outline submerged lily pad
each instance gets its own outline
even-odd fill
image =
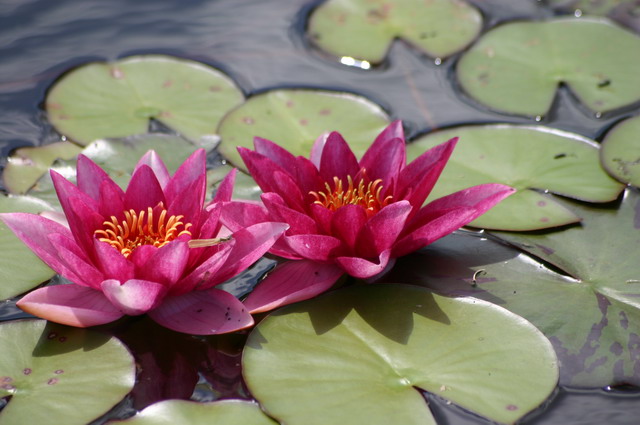
[[[640,188],[640,115],[626,120],[618,124],[610,131],[602,142],[601,153],[601,160],[604,167],[609,173],[620,181],[625,183],[629,183]]]
[[[550,108],[559,84],[564,82],[586,107],[597,113],[602,113],[640,101],[640,72],[629,72],[640,68],[640,38],[604,19],[591,18],[578,20],[565,18],[542,22],[515,22],[496,27],[488,32],[461,57],[457,69],[457,77],[464,90],[475,99],[493,109],[509,113],[537,116],[545,115]]]
[[[84,145],[101,138],[123,137],[147,132],[150,119],[155,119],[195,141],[205,135],[214,134],[219,121],[225,113],[243,101],[243,94],[229,78],[217,70],[198,62],[158,55],[134,56],[110,63],[99,62],[87,64],[64,75],[51,89],[46,100],[46,109],[49,120],[60,133]]]
[[[512,423],[540,404],[555,387],[558,376],[555,354],[548,340],[526,320],[492,304],[472,298],[446,298],[415,286],[395,284],[352,287],[282,309],[263,320],[250,335],[243,356],[244,375],[250,390],[269,414],[283,423],[308,425],[323,424],[431,424],[435,423],[420,389],[436,394],[480,415],[501,423]]]
[[[152,425],[172,425],[176,424],[201,425],[221,424],[228,425],[277,425],[277,423],[264,414],[256,403],[238,400],[228,400],[205,403],[199,403],[181,400],[168,400],[149,406],[137,415],[125,421],[109,422],[111,424]]]
[[[84,425],[104,413],[121,400],[133,387],[135,376],[134,360],[126,349],[117,339],[89,330],[50,324],[42,320],[24,320],[0,324],[0,344],[3,348],[0,358],[0,397],[10,396],[10,400],[0,413],[0,421],[3,425],[48,424]]]
[[[47,266],[0,220],[0,300],[10,298],[25,292],[50,279],[55,273]],[[51,211],[52,209],[49,205],[38,199],[25,196],[0,196],[0,213],[17,212],[39,213],[43,211]]]
[[[253,149],[253,140],[256,136],[274,141],[287,149],[295,155],[309,156],[314,141],[324,132],[336,131],[340,132],[357,155],[362,155],[376,137],[390,122],[388,115],[377,105],[363,97],[347,93],[300,89],[281,89],[262,93],[252,97],[245,103],[225,116],[220,124],[218,131],[222,139],[218,151],[237,167],[246,170],[237,150],[238,145]]]
[[[555,198],[539,192],[546,191],[590,202],[608,202],[616,199],[624,187],[610,177],[600,166],[598,144],[575,134],[547,128],[504,125],[459,127],[431,133],[409,144],[407,148],[408,158],[413,159],[432,147],[454,137],[459,137],[459,141],[453,154],[428,200],[432,200],[471,186],[484,183],[501,183],[517,188],[517,192],[469,225],[484,228],[521,231],[554,227],[579,221],[580,217],[557,202]]]
[[[27,192],[45,172],[49,169],[56,159],[65,159],[67,160],[75,158],[82,149],[81,147],[67,141],[66,141],[38,147],[25,147],[15,150],[8,158],[8,162],[3,172],[3,179],[5,186],[11,193],[18,194],[23,194]]]
[[[441,58],[449,56],[464,48],[476,38],[482,28],[482,15],[476,8],[462,0],[438,0],[426,2],[422,0],[403,0],[391,2],[384,0],[329,0],[319,6],[310,16],[308,32],[312,41],[323,50],[335,56],[350,57],[374,63],[382,62],[395,38],[402,39],[431,56]]]

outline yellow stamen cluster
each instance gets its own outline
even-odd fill
[[[154,209],[150,207],[145,210],[137,212],[132,209],[124,212],[125,219],[119,222],[115,216],[111,216],[111,220],[103,223],[103,229],[96,230],[94,234],[100,241],[108,243],[127,257],[138,247],[144,245],[152,245],[156,247],[162,247],[178,237],[184,235],[191,235],[189,229],[193,225],[189,223],[183,223],[184,216],[180,215],[167,217],[167,211],[160,202],[160,212],[156,219],[154,215]]]
[[[345,205],[360,205],[364,207],[368,216],[375,214],[381,209],[392,202],[393,196],[386,196],[383,200],[381,196],[383,189],[382,180],[378,179],[365,184],[364,179],[360,179],[356,186],[350,174],[347,178],[347,184],[345,188],[342,180],[337,177],[333,177],[333,190],[328,182],[325,183],[326,191],[318,192],[313,191],[309,192],[315,199],[314,203],[325,207],[333,211]]]

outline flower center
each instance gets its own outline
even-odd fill
[[[347,186],[344,185],[342,180],[337,177],[333,177],[333,190],[328,182],[325,183],[326,191],[315,192],[313,191],[309,192],[315,199],[314,204],[321,205],[333,211],[345,205],[359,205],[364,207],[368,217],[372,216],[384,207],[392,202],[393,196],[386,196],[383,200],[381,194],[383,189],[382,180],[378,179],[365,184],[364,180],[361,178],[356,186],[350,174],[347,178]]]
[[[137,212],[132,209],[124,212],[125,219],[119,222],[115,216],[111,216],[111,220],[103,222],[103,229],[95,230],[94,235],[102,242],[106,242],[118,250],[127,258],[134,249],[142,245],[152,245],[159,248],[167,244],[182,235],[191,235],[189,229],[193,224],[182,222],[184,216],[180,215],[167,217],[167,211],[161,202],[155,209],[150,207],[145,210]]]

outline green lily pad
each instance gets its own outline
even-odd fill
[[[415,286],[394,284],[357,286],[279,310],[261,322],[250,335],[243,356],[244,375],[250,390],[269,414],[283,423],[311,425],[318,424],[431,424],[435,423],[420,389],[436,394],[471,411],[500,423],[512,423],[543,402],[555,387],[558,376],[555,354],[548,340],[527,321],[493,304],[472,298],[446,298]]]
[[[603,167],[613,176],[620,181],[625,183],[629,183],[640,188],[640,115],[626,120],[616,125],[613,129],[609,131],[602,143],[600,155]]]
[[[135,376],[134,360],[127,350],[117,339],[89,330],[50,324],[42,320],[24,320],[0,324],[0,344],[3,348],[0,364],[0,397],[10,396],[10,400],[0,414],[0,421],[3,425],[48,424],[84,425],[107,411],[122,399],[133,387]]]
[[[214,134],[219,121],[226,112],[242,102],[243,94],[229,78],[217,70],[197,62],[160,55],[131,56],[112,63],[89,63],[66,74],[51,89],[46,100],[46,109],[49,120],[60,133],[85,146],[96,139],[128,136],[147,132],[150,119],[155,119],[195,141],[205,135]]]
[[[627,4],[632,4],[637,3],[637,0],[557,0],[548,0],[548,2],[552,7],[564,10],[580,10],[580,12],[601,16],[605,16],[617,7]]]
[[[329,0],[318,7],[310,16],[308,32],[312,42],[325,51],[335,56],[355,58],[373,63],[382,62],[396,37],[404,40],[432,57],[444,58],[461,50],[476,38],[482,28],[482,15],[476,8],[462,0],[438,0],[426,2],[422,0],[403,0],[392,2],[381,0]]]
[[[640,72],[629,72],[640,68],[640,38],[604,19],[590,18],[574,19],[566,18],[540,22],[516,22],[499,26],[489,31],[461,57],[457,67],[457,77],[462,87],[471,97],[497,111],[533,116],[544,116],[551,107],[558,85],[564,82],[586,107],[597,113],[603,113],[640,101]]]
[[[68,141],[64,141],[44,146],[36,147],[26,147],[15,150],[8,158],[8,162],[3,172],[3,179],[5,186],[11,193],[18,194],[25,194],[49,168],[56,159],[70,159],[75,158],[82,148]]]
[[[252,200],[261,200],[260,196],[262,192],[260,188],[255,181],[250,175],[242,172],[236,174],[236,176],[233,193],[233,199]],[[217,186],[222,180],[234,167],[227,165],[223,165],[207,171],[207,179],[208,183]]]
[[[47,266],[0,220],[0,300],[7,299],[28,291],[53,277],[55,273]],[[0,213],[17,212],[39,213],[45,211],[53,210],[49,205],[38,199],[25,196],[0,196]]]
[[[256,403],[238,400],[228,400],[204,403],[180,400],[168,400],[151,405],[132,418],[123,421],[109,422],[111,424],[152,425],[172,425],[176,424],[187,425],[209,425],[213,424],[236,425],[277,425],[277,423],[264,414]]]
[[[600,166],[598,156],[599,152],[597,143],[578,135],[548,128],[504,125],[466,126],[431,133],[409,144],[407,148],[408,158],[413,159],[432,147],[454,137],[459,137],[459,141],[451,158],[428,200],[432,200],[474,185],[486,183],[501,183],[514,187],[517,192],[469,225],[484,228],[521,231],[555,227],[579,221],[580,217],[556,201],[556,198],[530,189],[542,190],[590,202],[608,202],[616,199],[624,187],[610,177]]]
[[[253,149],[253,140],[256,136],[274,141],[287,149],[295,155],[309,156],[314,141],[324,132],[336,131],[340,132],[357,155],[362,155],[377,136],[390,122],[388,115],[377,105],[362,97],[348,93],[300,89],[281,89],[267,92],[251,97],[247,102],[229,113],[221,122],[218,131],[222,139],[218,151],[237,167],[246,170],[237,150],[238,145]]]

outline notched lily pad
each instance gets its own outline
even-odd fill
[[[8,157],[8,162],[3,172],[3,179],[5,186],[11,193],[18,194],[25,194],[58,158],[68,160],[75,158],[82,149],[81,147],[67,141],[65,141],[38,147],[25,147],[17,149]]]
[[[50,279],[55,273],[47,266],[0,220],[0,300],[11,298],[27,291]],[[0,213],[17,212],[39,213],[45,211],[53,211],[52,207],[42,200],[25,196],[6,196],[0,195]]]
[[[517,192],[469,225],[483,228],[522,231],[555,227],[579,221],[580,217],[548,195],[540,192],[547,191],[589,202],[607,202],[615,200],[624,187],[610,177],[600,166],[598,156],[599,152],[597,143],[578,135],[549,128],[503,125],[484,126],[466,126],[434,132],[411,143],[407,146],[408,158],[413,159],[428,149],[453,137],[459,137],[459,141],[453,154],[430,196],[428,201],[438,198],[470,186],[486,183],[501,183],[517,188]]]
[[[274,141],[296,155],[309,156],[314,141],[324,132],[337,131],[342,134],[356,154],[363,154],[376,137],[390,122],[388,115],[376,104],[360,96],[348,93],[302,89],[279,89],[255,95],[223,118],[217,130],[222,139],[218,151],[236,167],[246,170],[237,150],[238,145],[253,149],[253,140],[256,136]]]
[[[631,184],[640,188],[640,115],[626,120],[616,125],[613,129],[609,131],[602,143],[600,155],[603,167],[613,176],[621,182]]]
[[[558,376],[555,354],[548,340],[526,320],[492,304],[472,298],[455,299],[439,296],[416,286],[393,284],[359,286],[337,291],[318,298],[281,309],[261,322],[250,335],[243,354],[244,375],[250,390],[268,414],[286,424],[322,425],[330,423],[384,425],[395,423],[407,425],[435,423],[424,398],[417,388],[429,391],[496,422],[513,423],[542,402],[555,387]]]
[[[228,400],[205,403],[199,403],[181,400],[167,400],[150,406],[132,418],[122,421],[113,421],[108,424],[153,425],[171,425],[175,424],[202,425],[218,424],[231,425],[277,425],[277,423],[264,414],[256,403],[238,400]]]
[[[216,69],[197,62],[160,55],[130,56],[112,63],[89,63],[66,74],[51,88],[46,100],[47,116],[56,129],[73,140],[84,145],[101,138],[124,137],[147,132],[150,119],[155,119],[194,141],[205,135],[214,134],[219,121],[225,113],[243,101],[243,94],[229,78]]]
[[[475,7],[462,0],[438,0],[426,2],[422,0],[403,0],[391,2],[387,0],[329,0],[319,6],[310,16],[308,32],[310,40],[323,50],[335,56],[355,58],[373,63],[379,63],[383,61],[393,41],[398,37],[432,57],[444,58],[458,52],[472,42],[480,32],[482,25],[482,15]]]
[[[497,111],[533,116],[543,116],[549,111],[559,83],[565,83],[585,106],[596,113],[603,113],[640,101],[640,73],[628,71],[640,68],[640,37],[619,27],[607,20],[594,18],[566,18],[540,22],[515,22],[499,26],[489,31],[461,57],[457,67],[457,77],[462,87],[471,97]]]
[[[0,344],[3,348],[0,360],[0,397],[11,397],[0,413],[0,424],[9,425],[63,423],[69,425],[83,425],[100,416],[121,400],[132,389],[135,378],[134,360],[125,347],[116,339],[94,331],[51,324],[41,320],[7,321],[0,325]]]

